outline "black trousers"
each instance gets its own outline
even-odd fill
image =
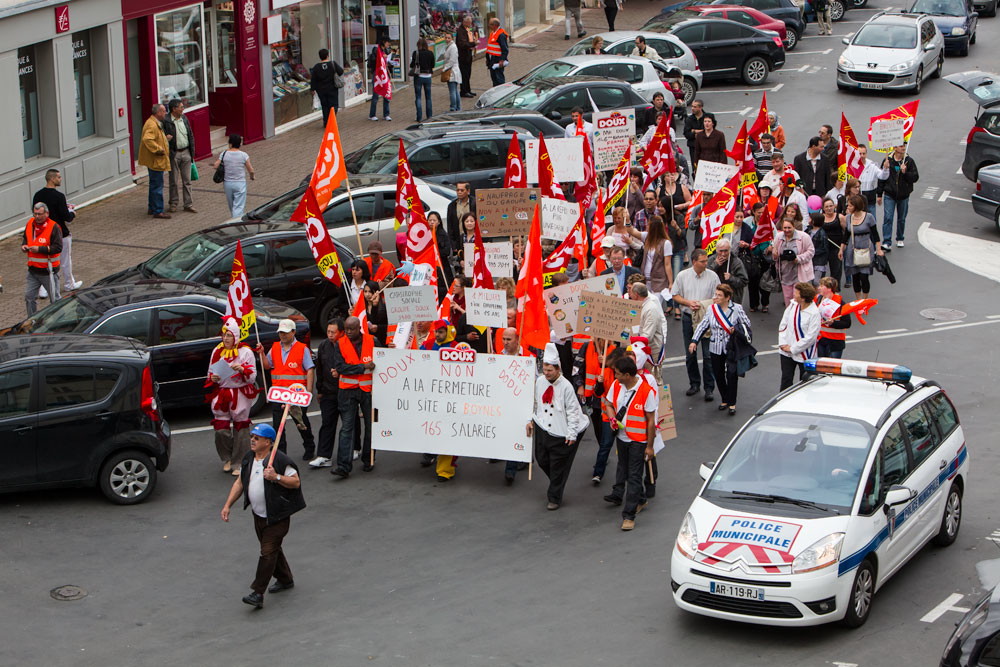
[[[615,20],[618,10],[615,0],[605,0],[606,4],[605,9],[605,13],[608,25],[608,31],[615,31]]]
[[[576,439],[570,444],[566,444],[566,438],[550,434],[535,424],[534,429],[534,454],[536,462],[549,479],[547,494],[548,501],[557,504],[562,503],[564,489],[569,477],[570,470],[578,449],[578,445]]]
[[[352,447],[357,431],[357,417],[359,410],[364,421],[365,432],[363,440],[362,455],[362,464],[369,464],[371,457],[372,396],[370,392],[366,392],[360,389],[339,389],[338,398],[341,426],[336,459],[336,467],[347,472],[352,471]]]
[[[748,282],[748,290],[750,308],[755,309],[759,307],[765,307],[769,306],[770,300],[770,292],[760,289],[760,274],[755,274]]]
[[[278,446],[280,451],[286,454],[287,448],[286,432],[290,429],[302,433],[304,451],[308,454],[315,451],[315,439],[307,413],[307,408],[302,408],[302,420],[305,427],[304,430],[299,431],[296,422],[289,417],[290,421],[286,426],[281,436]],[[272,421],[274,429],[277,431],[280,425],[284,407],[282,404],[274,403],[272,406]]]
[[[611,495],[624,499],[623,518],[634,520],[638,504],[646,502],[647,498],[643,482],[645,463],[645,454],[646,442],[625,441],[616,438],[617,454],[618,460],[616,472],[616,479]]]
[[[781,373],[781,378],[779,391],[783,391],[793,385],[795,369],[798,368],[799,372],[799,382],[803,381],[807,376],[804,364],[794,361],[790,356],[780,355]]]
[[[736,404],[737,398],[737,389],[738,377],[734,368],[732,372],[727,372],[726,363],[726,355],[722,355],[711,353],[711,359],[712,369],[716,384],[721,397],[721,403],[732,406]]]
[[[282,541],[289,531],[290,525],[290,518],[286,518],[268,527],[266,519],[253,514],[254,528],[260,544],[260,554],[255,576],[251,587],[254,592],[263,595],[272,577],[276,578],[279,583],[284,584],[293,583],[293,576],[282,549]]]
[[[462,81],[460,85],[460,94],[467,94],[471,93],[471,76],[473,57],[471,52],[464,54],[460,50],[458,60]]]
[[[838,286],[838,292],[843,286],[842,276],[843,268],[843,261],[838,257],[838,253],[831,249],[828,254],[829,272],[829,276],[837,280]]]

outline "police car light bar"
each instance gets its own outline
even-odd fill
[[[809,360],[804,362],[805,369],[810,372],[825,374],[858,377],[904,383],[909,382],[912,376],[912,371],[906,366],[829,358],[820,358],[815,360]]]

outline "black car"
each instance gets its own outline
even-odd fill
[[[411,130],[421,128],[428,129],[459,125],[494,125],[503,128],[511,128],[519,133],[526,132],[533,136],[543,133],[547,136],[556,136],[563,132],[563,128],[545,116],[533,111],[517,109],[497,109],[487,108],[445,113],[434,116],[432,120],[412,125],[406,129]]]
[[[766,82],[770,72],[781,68],[785,61],[785,51],[780,38],[776,33],[765,31],[729,20],[705,18],[684,20],[669,26],[666,32],[677,37],[690,47],[695,54],[706,81],[723,79],[740,78],[748,85],[761,85]]]
[[[643,120],[651,104],[642,98],[629,83],[596,76],[569,76],[538,79],[528,85],[519,87],[493,103],[495,109],[527,109],[541,113],[563,128],[572,122],[571,110],[578,107],[584,110],[583,116],[588,122],[592,121],[592,102],[600,111],[632,107],[636,110],[637,133],[642,134],[648,128]]]
[[[347,172],[354,174],[380,174],[391,175],[394,186],[398,168],[399,144],[402,140],[413,175],[428,182],[450,186],[460,181],[469,182],[472,189],[502,187],[510,142],[516,128],[505,128],[494,125],[446,125],[438,128],[433,125],[392,132],[345,156]],[[532,138],[525,130],[519,128],[518,137]]]
[[[981,598],[965,615],[957,625],[947,643],[940,663],[941,667],[993,667],[1000,666],[1000,587],[996,587]]]
[[[794,30],[799,38],[804,32],[806,27],[805,10],[799,7],[794,0],[712,0],[709,4],[724,4],[741,5],[755,9],[784,22],[787,30]],[[838,20],[842,17],[846,8],[842,0],[831,0],[831,20]],[[839,8],[833,7],[834,3],[839,3]]]
[[[135,504],[148,498],[155,487],[157,475],[168,467],[171,449],[170,428],[160,413],[150,350],[134,341],[116,336],[47,335],[13,336],[0,339],[0,441],[4,446],[3,464],[0,468],[0,492],[78,486],[99,486],[105,497],[119,505]]]
[[[974,124],[967,136],[962,172],[968,180],[975,181],[981,168],[1000,162],[1000,74],[977,70],[946,75],[944,79],[965,90],[971,99],[977,103],[977,113]]]
[[[344,293],[321,276],[308,244],[305,225],[289,222],[247,223],[226,224],[200,231],[183,238],[142,263],[108,276],[94,283],[96,287],[156,279],[188,281],[226,290],[229,283],[237,239],[241,242],[252,298],[265,297],[280,301],[305,314],[309,320],[318,326],[328,320],[332,312],[330,304]],[[345,266],[349,266],[356,256],[351,250],[335,240],[338,255]],[[370,209],[360,195],[355,202],[360,211],[359,216]],[[294,199],[296,205],[301,195],[301,189]]]
[[[227,304],[227,293],[197,283],[163,280],[142,280],[137,282],[85,288],[75,291],[20,323],[0,333],[4,336],[32,333],[93,334],[125,336],[149,347],[154,375],[164,407],[204,405],[204,388],[211,351],[221,340],[221,327]],[[258,328],[247,339],[250,344],[256,343],[256,331],[265,349],[278,340],[277,325],[282,318],[296,321],[297,337],[308,344],[310,337],[308,321],[297,311],[272,299],[253,298]],[[265,405],[266,398],[262,392],[253,407],[255,413]],[[258,387],[263,381],[258,371]]]

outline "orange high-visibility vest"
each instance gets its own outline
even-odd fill
[[[45,227],[41,233],[36,236],[34,223],[33,219],[28,221],[25,231],[26,243],[29,247],[34,246],[46,246],[50,245],[52,238],[52,234],[57,224],[49,218]],[[60,254],[58,253],[51,255],[28,250],[28,266],[36,268],[47,269],[51,259],[51,265],[53,269],[58,269]]]
[[[500,57],[502,53],[499,43],[499,39],[500,35],[506,35],[506,34],[502,27],[498,27],[489,37],[487,42],[486,53],[495,57]]]
[[[288,387],[296,383],[306,384],[307,372],[303,366],[304,357],[307,352],[307,348],[305,344],[295,339],[286,359],[282,359],[281,347],[280,342],[273,342],[270,353],[272,372],[271,378],[274,386]]]
[[[595,348],[595,344],[592,340],[587,346],[585,353],[585,380],[584,389],[585,397],[589,398],[594,395],[598,378],[601,372],[599,359]]]
[[[644,406],[647,398],[653,388],[641,377],[637,377],[639,385],[626,410],[624,427],[626,436],[634,442],[645,442],[647,438],[647,426]],[[623,388],[617,381],[614,386],[613,399],[613,405],[617,406],[617,400]]]
[[[338,343],[340,351],[347,364],[356,365],[369,362],[373,359],[374,337],[362,333],[362,350],[360,359],[353,344],[346,336],[341,337]],[[339,378],[339,389],[354,389],[359,388],[363,391],[370,393],[372,389],[372,373],[367,373],[352,375],[341,374]]]
[[[370,256],[363,258],[368,267],[371,275],[371,281],[380,282],[387,277],[392,276],[395,272],[395,266],[389,261],[383,258],[380,263],[377,270],[373,269],[373,263],[371,257]]]
[[[819,336],[820,339],[846,341],[846,331],[842,329],[836,329],[824,326],[821,325]],[[830,298],[839,304],[842,304],[842,300],[841,296],[837,294],[833,294]],[[818,296],[815,300],[817,307],[822,300],[822,297]],[[850,317],[849,313],[846,317]]]

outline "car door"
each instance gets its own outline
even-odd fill
[[[0,372],[0,453],[3,463],[0,467],[0,486],[16,486],[34,483],[36,478],[37,407],[37,401],[33,400],[33,391],[35,384],[36,364],[20,362],[20,366],[9,367]]]
[[[264,241],[241,244],[246,272],[248,276],[251,296],[270,296],[266,291],[270,273],[267,260],[268,249]],[[235,243],[218,255],[209,263],[192,280],[220,289],[226,290],[230,282],[235,254]]]
[[[755,27],[759,26],[759,20],[746,11],[734,9],[729,9],[724,12],[725,18],[748,26]]]
[[[695,24],[684,26],[671,33],[686,44],[693,52],[704,75],[710,77],[715,75],[715,71],[725,65],[717,57],[708,40],[708,22],[700,22]]]
[[[323,284],[326,280],[320,273],[304,232],[296,234],[291,234],[269,241],[272,247],[274,267],[273,274],[268,283],[268,291],[270,296],[304,313],[311,313],[315,306],[316,299],[323,289]]]
[[[941,444],[940,436],[923,404],[919,404],[908,410],[900,420],[909,445],[914,468],[907,486],[917,493],[917,497],[910,504],[907,509],[909,516],[915,523],[915,531],[913,549],[917,548],[933,534],[937,532],[940,524],[940,513],[943,507],[946,486],[941,484],[940,473],[946,469],[952,457],[938,452]]]
[[[734,73],[740,71],[746,56],[750,40],[744,32],[744,28],[739,25],[729,22],[718,21],[709,24],[708,32],[713,61],[716,65],[714,68],[717,73]]]
[[[482,188],[499,188],[503,187],[506,163],[507,150],[509,146],[509,140],[505,143],[494,138],[483,138],[481,139],[466,139],[459,142],[457,146],[459,165],[459,171],[469,182],[473,191]]]
[[[633,89],[645,99],[651,99],[654,92],[664,90],[663,84],[655,74],[651,62],[647,61],[646,66],[640,62],[627,62],[609,63],[607,67],[608,71],[608,78],[629,83]]]
[[[359,254],[363,254],[369,242],[377,239],[382,241],[386,255],[396,252],[394,238],[387,243],[384,231],[386,226],[382,217],[382,191],[370,191],[353,195],[354,206],[353,213],[350,201],[346,194],[334,199],[324,212],[323,217],[331,237],[349,248],[357,248],[359,235],[363,247]],[[354,227],[354,215],[357,215],[358,231]],[[388,229],[393,229],[391,223]]]
[[[576,76],[595,76],[604,77],[611,76],[608,72],[608,66],[604,63],[598,63],[585,66],[576,71],[571,75]]]
[[[586,110],[591,108],[586,92],[586,88],[581,87],[569,90],[565,90],[556,95],[539,109],[542,114],[548,117],[561,126],[564,127],[571,122],[571,113],[573,108],[580,107]],[[584,117],[589,121],[591,114],[588,110]]]
[[[936,27],[932,20],[928,19],[923,19],[920,24],[921,50],[919,56],[924,66],[924,77],[930,76],[931,71],[936,65],[936,61],[939,55],[937,49],[927,48],[934,44],[934,37],[937,31]]]
[[[199,397],[204,395],[204,388],[211,351],[221,341],[220,334],[223,314],[197,303],[176,303],[156,307],[153,322],[154,338],[151,353],[154,376],[158,381],[160,398],[167,403],[197,403]]]
[[[37,478],[39,483],[73,482],[91,479],[94,472],[94,456],[103,449],[102,444],[112,442],[117,433],[120,411],[113,403],[114,390],[124,370],[118,365],[67,362],[39,363],[40,387],[37,456]]]
[[[880,570],[887,575],[893,571],[908,558],[919,538],[919,528],[910,513],[910,502],[890,507],[882,507],[888,519],[888,533],[886,550],[880,561]],[[914,481],[911,477],[913,465],[902,424],[896,420],[887,431],[881,445],[883,464],[881,487],[882,499],[893,485],[901,485],[911,489]]]
[[[433,182],[454,184],[456,177],[452,154],[452,144],[445,142],[422,146],[407,157],[414,176]],[[396,173],[395,163],[389,173]]]
[[[658,54],[664,62],[670,66],[674,66],[681,67],[682,63],[680,61],[684,55],[684,51],[674,43],[666,39],[647,38],[647,45],[656,50]]]

